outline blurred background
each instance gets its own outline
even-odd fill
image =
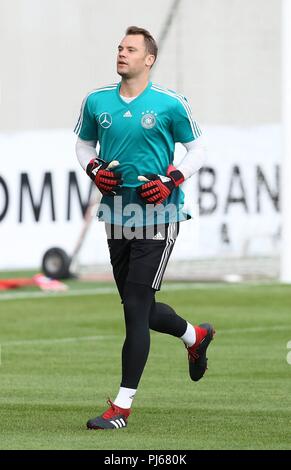
[[[208,157],[204,167],[190,180],[200,214],[194,221],[185,223],[168,269],[168,278],[191,279],[222,279],[232,281],[248,279],[276,279],[279,274],[280,228],[281,87],[281,0],[165,0],[141,2],[131,0],[104,2],[93,0],[0,0],[0,270],[39,269],[45,252],[51,247],[59,246],[70,256],[74,251],[84,225],[83,217],[90,198],[90,182],[77,161],[74,148],[76,139],[73,131],[84,96],[93,89],[119,80],[115,68],[117,47],[128,25],[136,25],[148,29],[160,44],[160,54],[151,79],[183,94],[190,100],[194,117],[202,127],[208,143]],[[79,270],[104,275],[110,271],[103,224],[93,221],[81,247],[78,258]]]

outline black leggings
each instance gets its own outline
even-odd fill
[[[140,380],[142,373],[146,363],[150,347],[150,333],[149,329],[179,337],[185,333],[187,327],[187,323],[183,318],[179,317],[171,307],[165,304],[155,302],[155,290],[148,286],[126,281],[122,297],[123,299],[126,332],[126,336],[122,351],[122,379],[121,386],[123,387],[136,389]]]

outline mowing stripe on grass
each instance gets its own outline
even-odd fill
[[[101,335],[97,336],[82,336],[78,337],[58,338],[39,339],[25,340],[10,341],[1,343],[2,347],[16,346],[35,345],[57,344],[60,343],[70,343],[84,341],[99,341],[118,338],[118,335]],[[288,325],[279,325],[275,326],[241,328],[225,329],[219,331],[219,335],[231,334],[244,333],[254,333],[268,331],[282,331],[287,330],[291,327]]]
[[[101,294],[117,294],[117,289],[113,286],[111,287],[88,288],[71,290],[64,292],[26,292],[6,293],[0,294],[0,301],[18,300],[27,299],[42,298],[69,297],[87,295],[85,296]],[[188,282],[184,283],[171,283],[163,285],[163,291],[173,291],[198,289],[208,289],[211,287],[216,289],[220,288],[229,289],[230,285],[226,283],[194,283]],[[245,288],[262,286],[266,285],[262,283],[252,283],[250,284],[232,284],[234,287]]]

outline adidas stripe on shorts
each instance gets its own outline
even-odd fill
[[[179,231],[179,221],[171,223],[149,227],[140,227],[140,231],[136,229],[133,238],[123,233],[122,237],[114,237],[114,226],[106,223],[106,230],[108,241],[111,262],[114,276],[121,298],[125,282],[128,281],[149,286],[156,290],[160,290],[162,279]]]

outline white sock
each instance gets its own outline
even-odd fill
[[[196,334],[195,329],[188,321],[187,323],[187,327],[186,331],[182,337],[180,338],[186,345],[188,347],[193,346],[196,341]]]
[[[118,394],[113,403],[117,406],[126,409],[130,408],[132,404],[133,399],[137,390],[123,387],[120,387]]]

